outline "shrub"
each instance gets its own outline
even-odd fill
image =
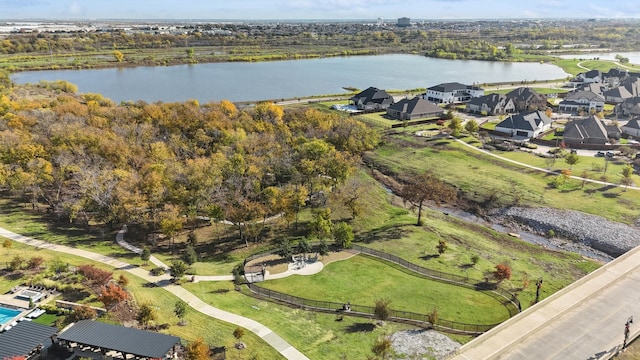
[[[166,270],[162,267],[155,267],[150,270],[151,275],[158,276],[164,274]]]
[[[511,277],[511,268],[509,265],[505,264],[499,264],[495,266],[495,270],[493,274],[495,278],[498,282],[500,282],[506,279],[510,279]]]
[[[437,247],[438,254],[441,255],[448,249],[448,244],[447,246],[446,240],[439,240]]]
[[[245,334],[245,330],[241,327],[237,327],[233,332],[233,336],[237,339],[240,340]]]
[[[390,306],[391,300],[387,298],[383,298],[381,299],[377,299],[375,302],[374,314],[377,320],[385,321],[389,316],[391,311]]]
[[[555,237],[555,235],[556,235],[554,230],[553,229],[549,229],[547,232],[547,237],[550,238]]]
[[[78,272],[84,276],[87,280],[93,283],[101,285],[106,284],[111,278],[113,274],[112,272],[98,268],[96,266],[88,264],[78,266]]]
[[[436,324],[439,318],[438,308],[434,308],[429,314],[429,320],[432,324]]]
[[[479,256],[477,254],[473,254],[471,257],[471,261],[474,266],[478,263],[479,259]]]

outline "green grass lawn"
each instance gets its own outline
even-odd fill
[[[373,307],[377,299],[384,298],[391,299],[391,309],[427,314],[436,308],[442,319],[472,324],[497,324],[509,318],[509,312],[498,300],[479,291],[426,279],[398,269],[375,259],[362,256],[357,256],[350,259],[332,263],[325,267],[322,272],[312,276],[295,276],[261,283],[260,286],[299,297],[310,299],[341,303],[351,302],[355,304]]]
[[[51,314],[45,313],[32,320],[33,322],[49,326],[53,326],[58,318],[58,316],[54,314]]]
[[[211,305],[251,318],[273,329],[281,336],[311,359],[325,359],[329,360],[352,359],[365,359],[372,354],[371,348],[376,338],[381,335],[389,335],[396,331],[412,328],[401,324],[388,323],[382,327],[376,327],[373,320],[361,318],[345,316],[342,321],[336,321],[336,316],[332,314],[317,313],[298,309],[292,309],[284,306],[247,296],[240,292],[233,290],[233,286],[229,283],[215,283],[202,282],[198,283],[187,283],[184,287]],[[470,337],[455,338],[460,341],[468,341]]]
[[[384,145],[377,149],[372,157],[377,166],[388,172],[397,174],[429,170],[445,181],[456,186],[463,195],[469,200],[494,206],[521,205],[553,207],[563,209],[572,209],[602,216],[617,221],[631,223],[640,216],[640,193],[633,191],[626,191],[622,188],[604,186],[596,184],[586,184],[583,188],[580,180],[570,180],[561,188],[551,188],[552,176],[499,160],[469,149],[448,139],[429,140],[406,136],[395,136],[386,140]],[[617,170],[608,169],[607,175],[614,179],[618,177]],[[594,157],[592,161],[584,160],[583,164],[600,161]]]

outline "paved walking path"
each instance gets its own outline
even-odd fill
[[[124,270],[149,282],[154,283],[175,295],[200,312],[208,316],[236,325],[244,327],[257,335],[282,354],[285,358],[293,360],[309,360],[306,356],[268,328],[253,320],[210,306],[185,289],[170,282],[170,277],[167,273],[159,276],[152,276],[146,270],[111,257],[72,247],[48,243],[14,233],[0,227],[0,236],[35,247],[70,254],[106,264],[120,270]],[[117,236],[123,238],[126,228],[119,231]]]
[[[558,172],[534,166],[524,163],[506,158],[490,152],[486,150],[478,148],[463,141],[459,139],[456,139],[457,142],[465,146],[474,150],[485,154],[502,160],[508,162],[524,167],[538,171],[554,175],[562,175]],[[582,181],[608,186],[623,187],[623,185],[595,180],[581,177],[577,176],[569,176],[570,178]],[[640,187],[636,186],[624,186],[625,189],[640,190]]]

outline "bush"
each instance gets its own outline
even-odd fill
[[[245,331],[242,327],[238,327],[234,330],[233,335],[234,337],[239,340],[245,335]]]
[[[493,274],[495,278],[498,282],[500,282],[506,279],[508,279],[507,280],[511,278],[511,268],[509,265],[505,264],[499,264],[495,266],[495,270]]]
[[[155,267],[150,270],[151,275],[156,276],[158,276],[163,274],[167,271],[162,267]]]
[[[375,302],[374,314],[377,320],[385,321],[389,316],[391,311],[390,306],[391,300],[387,298],[382,298],[384,299],[377,299]]]

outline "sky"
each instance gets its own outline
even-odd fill
[[[381,18],[393,21],[400,17],[408,17],[414,19],[489,19],[504,18],[508,19],[525,18],[640,18],[640,0],[616,0],[612,1],[592,0],[0,0],[0,19],[231,19],[374,19]]]

